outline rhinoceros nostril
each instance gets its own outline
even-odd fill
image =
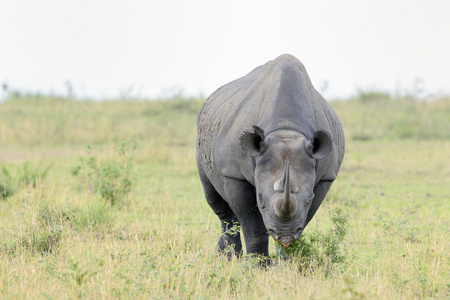
[[[294,240],[298,239],[302,233],[303,229],[303,227],[299,227],[296,232],[294,236]]]
[[[268,230],[269,234],[273,236],[272,237],[275,239],[273,240],[278,240],[279,238],[279,236],[272,230]]]

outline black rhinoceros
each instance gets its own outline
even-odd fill
[[[293,56],[285,54],[255,69],[245,76],[229,83],[216,90],[204,103],[198,117],[197,160],[198,169],[207,202],[221,221],[223,233],[218,242],[219,250],[223,251],[229,245],[235,244],[234,250],[237,255],[242,253],[240,234],[230,234],[227,230],[234,224],[239,223],[242,229],[248,254],[268,256],[268,233],[286,248],[298,238],[321,204],[326,194],[336,177],[342,163],[344,154],[344,137],[341,123],[330,105],[314,88],[302,63]]]

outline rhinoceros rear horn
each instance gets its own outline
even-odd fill
[[[245,132],[241,137],[241,145],[244,150],[251,156],[258,156],[260,153],[260,145],[261,143],[264,139],[264,131],[260,128],[259,127],[254,125],[253,128],[255,132],[253,133],[249,132]]]
[[[314,135],[312,143],[312,148],[310,151],[309,155],[314,158],[320,160],[326,158],[330,153],[332,149],[332,141],[330,136],[327,132],[323,131],[317,131]]]

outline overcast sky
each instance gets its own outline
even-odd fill
[[[222,85],[246,74],[256,67],[284,53],[291,53],[303,62],[316,88],[328,98],[349,96],[358,89],[381,89],[400,92],[411,89],[416,78],[423,80],[422,86],[430,93],[450,93],[450,1],[446,0],[340,0],[307,1],[229,0],[154,0],[148,1],[140,0],[0,0],[0,84],[5,82],[13,89],[45,93],[51,92],[65,93],[67,80],[71,82],[75,95],[79,97],[109,98],[122,96],[133,97],[158,97],[181,91],[186,95],[208,95]]]

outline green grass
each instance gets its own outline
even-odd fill
[[[234,259],[230,262],[216,254],[215,247],[220,234],[220,223],[205,201],[195,164],[196,117],[202,101],[177,99],[152,102],[80,102],[49,97],[13,98],[0,103],[0,168],[7,170],[8,176],[0,170],[0,298],[92,298],[182,298],[207,299],[211,298],[288,299],[310,298],[317,299],[395,299],[450,298],[449,259],[450,138],[449,128],[450,102],[448,98],[433,102],[386,98],[377,94],[358,100],[331,102],[344,126],[347,141],[346,156],[341,171],[326,200],[305,231],[305,235],[316,231],[328,232],[333,225],[330,216],[337,208],[348,214],[347,234],[341,244],[345,262],[328,273],[326,265],[299,271],[301,261],[282,261],[266,270],[259,267],[253,258]],[[80,158],[87,158],[86,146],[90,145],[96,162],[121,162],[116,146],[122,141],[136,141],[137,148],[130,153],[133,163],[129,174],[136,174],[131,191],[114,205],[71,174],[74,167],[80,164]],[[21,173],[42,174],[29,184],[19,184]],[[9,188],[7,197],[2,196],[2,183]],[[270,252],[275,255],[275,244],[271,239]]]

